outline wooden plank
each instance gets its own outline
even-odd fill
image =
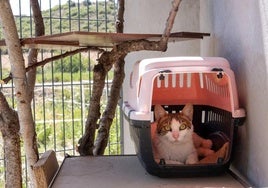
[[[126,33],[110,33],[92,32],[76,31],[74,32],[68,32],[59,34],[47,35],[42,36],[33,38],[27,38],[21,39],[21,44],[26,48],[54,49],[72,49],[82,47],[92,47],[111,48],[115,45],[127,41],[139,40],[143,39],[156,41],[161,39],[162,34],[148,34]],[[170,41],[176,42],[177,41],[181,41],[195,39],[203,39],[203,37],[209,36],[209,33],[185,32],[177,32],[170,35]],[[0,46],[5,46],[4,40],[0,40]]]
[[[45,152],[33,167],[33,170],[35,175],[37,179],[37,182],[38,188],[47,188],[52,180],[57,171],[59,167],[56,157],[55,152],[51,150],[49,150]]]

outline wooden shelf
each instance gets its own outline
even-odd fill
[[[156,41],[160,40],[162,34],[147,34],[125,33],[112,33],[90,32],[77,31],[73,32],[68,32],[59,34],[47,35],[42,36],[33,38],[27,38],[21,39],[21,43],[24,48],[52,49],[75,49],[83,47],[93,47],[108,48],[112,48],[113,46],[122,42],[129,41],[145,39],[147,40]],[[208,33],[184,32],[178,32],[170,34],[169,42],[183,41],[187,40],[198,39],[203,39],[203,37],[211,35]],[[5,41],[1,39],[0,43],[0,47],[5,47]]]

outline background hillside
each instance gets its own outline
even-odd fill
[[[117,1],[111,0],[100,0],[92,2],[89,0],[84,0],[79,3],[72,1],[68,1],[67,3],[55,6],[50,9],[42,11],[42,14],[45,26],[45,34],[47,35],[75,31],[105,32],[115,32],[115,21],[117,13]],[[54,62],[54,69],[55,76],[54,81],[62,80],[66,81],[70,81],[70,77],[64,76],[59,80],[57,74],[61,74],[62,70],[64,74],[72,72],[74,77],[76,73],[80,76],[79,70],[86,73],[91,70],[91,67],[94,63],[97,57],[96,52],[92,51],[89,58],[87,53],[85,53],[71,57],[73,59],[66,58]],[[20,38],[34,37],[35,33],[35,25],[33,21],[32,14],[27,15],[15,16],[18,33]],[[6,48],[0,49],[1,55],[1,62],[0,64],[1,72],[0,76],[4,78],[8,76],[10,72],[10,65]],[[50,73],[52,65],[48,64],[44,67],[45,73],[50,75],[46,75],[44,79],[41,73],[42,69],[38,69],[37,76],[37,82],[54,80],[53,79]],[[44,59],[52,56],[51,52],[44,50],[38,59]],[[28,49],[24,49],[25,61],[26,65],[28,64],[27,53]],[[2,31],[0,26],[0,39],[3,39]],[[54,52],[55,53],[61,53],[59,52]]]
[[[116,16],[116,11],[117,4],[113,1],[103,1],[91,2],[87,0],[78,3],[71,1],[65,4],[55,6],[51,9],[42,11],[42,15],[44,20],[45,28],[45,33],[46,35],[59,33],[73,31],[80,31],[103,32],[115,32],[115,25],[114,21]],[[32,21],[32,16],[22,16],[20,17],[16,16],[15,18],[20,38],[24,38],[34,36],[34,25]],[[0,38],[2,38],[2,34],[0,32]]]

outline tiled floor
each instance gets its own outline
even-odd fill
[[[95,188],[155,188],[159,187],[164,188],[187,187],[196,187],[194,188],[203,187],[244,187],[240,183],[229,174],[227,173],[217,177],[188,178],[161,178],[153,176],[147,173],[141,165],[136,156],[103,156],[101,157],[74,157],[66,158],[61,168],[52,185],[53,188],[88,188],[86,187]]]

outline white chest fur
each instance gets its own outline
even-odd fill
[[[185,164],[185,163],[189,163],[189,159],[190,159],[190,163],[195,163],[197,159],[196,154],[196,150],[191,139],[188,140],[183,142],[171,142],[168,140],[162,137],[158,137],[155,141],[155,145],[159,159],[164,159],[167,161],[174,161]]]

